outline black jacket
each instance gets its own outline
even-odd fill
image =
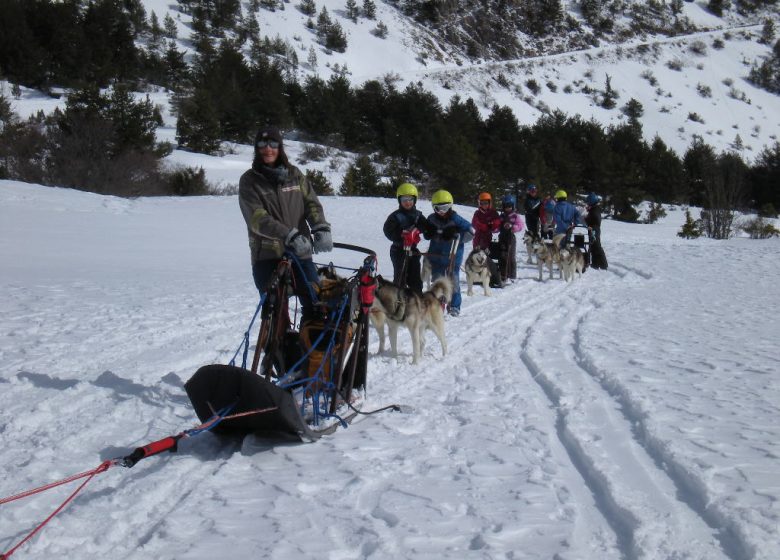
[[[392,242],[393,246],[403,247],[402,231],[416,227],[427,238],[431,233],[432,228],[427,219],[423,216],[422,212],[413,207],[409,211],[400,207],[388,216],[383,227],[383,232],[386,238]]]

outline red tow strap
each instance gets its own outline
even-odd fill
[[[14,501],[82,478],[87,478],[73,493],[40,524],[18,543],[6,552],[0,555],[0,560],[7,560],[20,547],[29,540],[39,531],[56,515],[65,508],[66,505],[75,498],[82,489],[91,481],[94,476],[107,470],[111,467],[117,464],[116,460],[107,460],[97,467],[89,471],[86,471],[46,485],[12,496],[6,498],[0,499],[0,505]]]
[[[169,436],[135,449],[131,454],[124,457],[107,460],[94,469],[73,475],[51,483],[4,498],[0,498],[0,506],[83,478],[87,478],[75,491],[40,524],[18,543],[6,552],[0,554],[0,560],[8,560],[17,549],[28,541],[46,525],[50,520],[64,509],[67,504],[71,502],[96,475],[106,471],[111,467],[119,465],[130,469],[142,459],[167,451],[176,452],[178,440],[184,437],[189,437],[198,433],[209,430],[222,420],[269,412],[277,409],[277,407],[269,407],[264,409],[257,409],[225,416],[226,412],[217,413],[208,421],[195,428],[185,431],[173,436]]]

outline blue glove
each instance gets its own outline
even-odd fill
[[[300,258],[309,258],[312,254],[312,246],[308,237],[297,230],[297,228],[293,228],[288,234],[285,239],[285,246],[296,256]]]
[[[313,247],[315,253],[329,252],[333,250],[333,242],[330,227],[326,224],[320,224],[312,227],[313,241]]]

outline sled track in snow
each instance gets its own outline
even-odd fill
[[[710,500],[705,484],[681,464],[663,441],[651,434],[646,422],[647,416],[639,404],[632,399],[628,390],[617,378],[598,368],[589,357],[582,341],[582,327],[587,317],[587,311],[579,319],[573,334],[574,338],[573,347],[575,360],[578,366],[598,383],[605,392],[620,405],[619,409],[630,426],[635,440],[655,463],[658,469],[666,473],[677,490],[677,499],[685,504],[707,523],[713,529],[725,553],[733,560],[750,559],[755,556],[755,548],[749,544],[740,527],[716,508],[708,506]],[[598,309],[598,304],[591,309]]]
[[[708,497],[703,483],[684,468],[662,442],[650,434],[641,407],[631,399],[628,390],[615,378],[598,369],[589,357],[582,342],[582,330],[588,316],[601,307],[594,301],[584,303],[576,300],[576,292],[564,293],[568,306],[560,313],[564,318],[568,312],[574,319],[564,328],[565,319],[556,326],[555,319],[547,321],[546,330],[559,333],[561,344],[559,349],[562,354],[568,345],[572,356],[561,363],[564,385],[548,370],[550,366],[532,357],[534,330],[529,327],[522,343],[520,357],[530,374],[555,408],[557,417],[556,426],[558,437],[574,466],[591,492],[600,511],[615,533],[622,556],[628,560],[640,558],[645,555],[639,533],[643,519],[621,505],[615,486],[626,481],[610,481],[610,474],[599,468],[596,458],[589,454],[585,442],[578,437],[576,423],[584,419],[571,416],[581,404],[570,402],[590,394],[590,398],[615,403],[618,421],[621,416],[623,427],[618,424],[611,425],[613,430],[624,431],[626,440],[635,443],[647,457],[647,461],[637,457],[639,470],[648,462],[676,489],[668,507],[679,509],[674,503],[680,504],[714,531],[720,553],[733,560],[750,559],[756,554],[737,526],[718,511],[707,507]],[[567,391],[568,378],[577,376],[576,370],[592,381],[593,387],[579,385],[580,394],[571,394],[579,387],[575,381]],[[620,278],[631,272],[649,280],[652,275],[626,267],[622,267],[626,272]],[[544,326],[543,311],[534,323],[537,331]],[[555,340],[543,336],[546,344],[556,345]],[[650,479],[659,479],[658,473],[648,472]],[[610,446],[598,446],[602,451]],[[540,357],[545,357],[543,349]]]
[[[568,410],[561,404],[562,391],[544,374],[542,370],[528,354],[526,349],[530,335],[530,327],[521,347],[520,357],[533,379],[540,387],[556,410],[556,433],[571,462],[579,473],[585,484],[590,490],[597,507],[615,534],[622,557],[628,560],[639,558],[635,552],[633,533],[639,522],[630,512],[619,506],[611,496],[608,480],[600,473],[583,449],[577,439],[569,430],[567,419]]]

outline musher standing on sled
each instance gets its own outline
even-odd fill
[[[474,230],[469,222],[454,211],[452,194],[445,190],[439,190],[434,193],[431,200],[434,212],[427,218],[432,230],[426,236],[430,241],[428,252],[428,258],[431,263],[432,278],[433,282],[440,277],[449,275],[453,283],[453,294],[448,311],[451,316],[455,317],[459,316],[462,299],[460,288],[459,273],[464,251],[464,244],[474,236]],[[457,247],[452,246],[457,238]]]
[[[266,291],[268,283],[283,255],[286,251],[293,254],[300,265],[292,264],[296,293],[300,297],[304,317],[312,316],[313,308],[308,284],[318,282],[317,272],[312,260],[312,252],[327,252],[333,249],[330,225],[325,218],[322,207],[315,192],[299,169],[290,164],[284,150],[282,136],[279,130],[273,127],[267,127],[260,130],[256,137],[252,167],[241,176],[239,184],[239,205],[247,225],[254,283],[261,294]]]
[[[423,284],[421,277],[421,257],[417,245],[420,240],[420,234],[429,232],[430,226],[420,210],[416,208],[418,193],[417,189],[412,183],[403,183],[398,188],[396,193],[399,208],[390,214],[384,223],[383,232],[387,239],[391,241],[390,256],[394,273],[394,284],[398,287],[407,287],[422,294]]]

